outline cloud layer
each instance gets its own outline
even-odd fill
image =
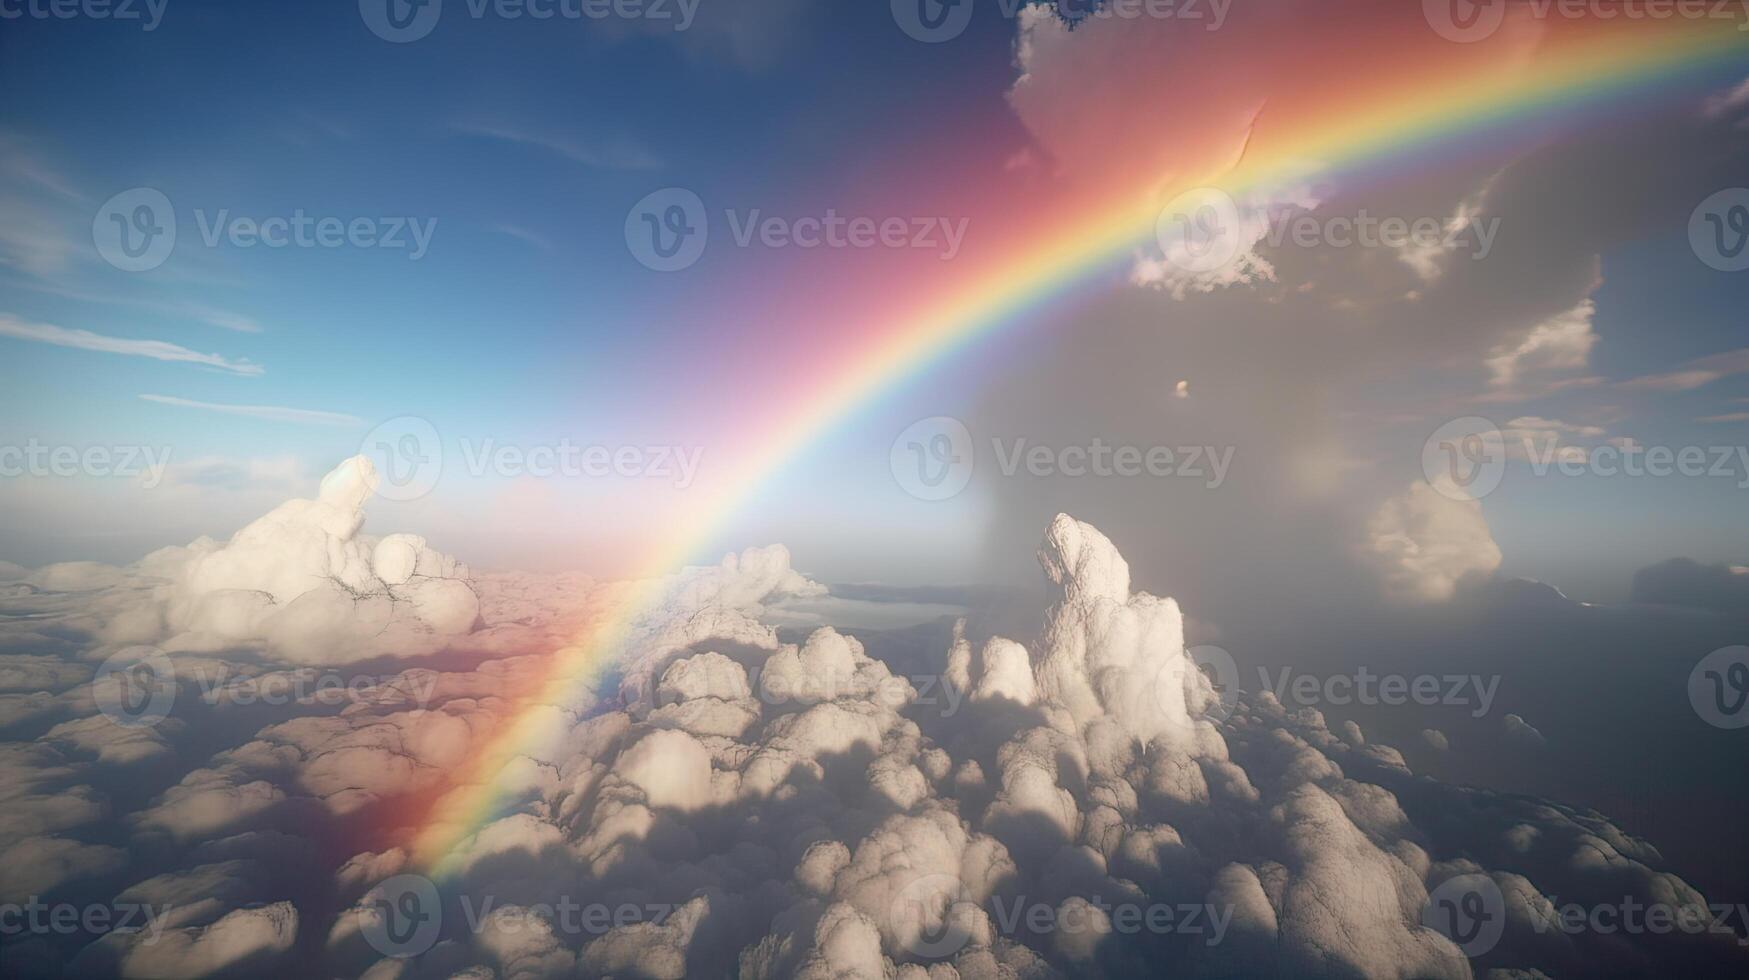
[[[289,502],[231,538],[156,554],[133,567],[54,566],[7,585],[5,638],[0,723],[18,739],[0,745],[7,801],[0,823],[0,901],[100,906],[141,926],[30,933],[7,948],[17,975],[299,975],[394,977],[800,976],[1039,977],[1172,971],[1197,976],[1467,977],[1495,969],[1598,976],[1677,962],[1702,972],[1743,968],[1744,950],[1718,931],[1624,937],[1553,928],[1556,902],[1630,900],[1712,912],[1651,848],[1595,813],[1418,778],[1397,750],[1241,685],[1228,657],[1186,644],[1179,604],[1134,588],[1128,562],[1098,528],[1060,514],[1037,552],[1051,591],[1041,630],[1027,641],[957,629],[926,674],[897,672],[857,638],[826,625],[788,639],[761,621],[765,604],[822,592],[792,570],[782,548],[755,549],[679,575],[599,688],[515,708],[563,634],[625,594],[616,583],[473,574],[412,536],[364,537],[357,508],[370,489],[368,465],[354,459],[329,474],[316,498]],[[537,737],[495,778],[497,809],[463,834],[448,875],[427,878],[404,848],[453,777],[513,712]],[[1502,926],[1482,949],[1428,912],[1454,892],[1483,895]],[[1396,530],[1436,553],[1423,512],[1463,505],[1410,491]],[[1418,583],[1450,578],[1451,564],[1404,562]],[[155,678],[124,672],[155,661]]]

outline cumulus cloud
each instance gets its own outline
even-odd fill
[[[1387,591],[1395,596],[1427,600],[1449,599],[1466,576],[1491,574],[1500,565],[1502,554],[1493,539],[1479,502],[1449,487],[1442,491],[1423,481],[1413,482],[1405,493],[1384,502],[1369,521],[1363,553],[1377,571]]]
[[[212,652],[248,645],[266,647],[283,660],[298,663],[343,663],[362,658],[427,653],[463,638],[479,625],[480,601],[466,566],[430,548],[417,535],[393,534],[379,539],[362,533],[364,508],[378,480],[368,458],[349,459],[322,479],[316,498],[289,501],[238,531],[222,544],[203,537],[185,547],[162,548],[127,569],[87,562],[51,565],[31,573],[25,580],[43,593],[98,592],[89,608],[105,620],[101,628],[113,641],[156,644],[173,651]]]
[[[1218,190],[1193,191],[1167,204],[1158,254],[1143,254],[1133,265],[1130,279],[1137,285],[1160,289],[1179,301],[1192,294],[1276,280],[1276,269],[1258,249],[1272,243],[1271,232],[1289,215],[1316,210],[1322,198],[1308,185],[1285,185],[1247,192],[1236,198]]]
[[[1539,746],[1545,744],[1545,738],[1537,728],[1528,723],[1520,716],[1516,714],[1507,714],[1503,719],[1502,727],[1507,738],[1522,745]]]

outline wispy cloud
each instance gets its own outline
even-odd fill
[[[263,333],[264,327],[252,318],[235,312],[199,304],[160,301],[73,288],[49,282],[25,281],[16,284],[22,288],[84,302],[123,307],[169,317],[190,318],[218,328],[249,333]]]
[[[455,130],[465,135],[526,145],[544,149],[586,166],[599,169],[638,171],[661,169],[664,162],[652,151],[637,140],[625,137],[609,137],[598,141],[584,142],[565,137],[514,129],[503,125],[463,123],[455,126]]]
[[[260,333],[263,329],[261,325],[249,317],[228,311],[205,307],[191,307],[189,312],[207,324],[227,330],[250,333]]]
[[[1703,104],[1703,114],[1710,118],[1718,118],[1732,114],[1737,110],[1749,107],[1749,77],[1732,88],[1708,97]]]
[[[541,249],[549,251],[552,249],[552,243],[544,236],[519,226],[500,223],[492,227],[492,231],[514,238]]]
[[[25,321],[8,314],[0,314],[0,336],[9,337],[77,349],[148,358],[163,361],[198,364],[246,376],[255,376],[265,373],[261,366],[245,360],[232,360],[219,355],[202,353],[165,341],[121,338],[79,329]]]
[[[1497,388],[1510,388],[1526,374],[1538,371],[1578,370],[1585,367],[1597,338],[1592,326],[1596,311],[1594,301],[1587,298],[1572,308],[1537,325],[1516,345],[1509,345],[1496,349],[1486,362],[1491,374],[1491,385]]]
[[[1638,390],[1683,391],[1695,389],[1725,377],[1749,373],[1749,348],[1739,348],[1690,361],[1675,371],[1632,378],[1620,383],[1621,387]]]
[[[0,267],[16,268],[26,275],[40,277],[54,275],[68,267],[77,243],[68,230],[71,224],[68,211],[84,205],[83,197],[63,175],[63,168],[52,165],[21,134],[0,128]]]
[[[32,150],[27,140],[15,132],[0,130],[0,172],[9,184],[29,184],[70,201],[79,202],[83,197],[62,175],[56,167],[50,164]]]
[[[1749,421],[1749,412],[1735,412],[1710,416],[1700,417],[1696,421],[1704,423],[1725,423]]]
[[[275,406],[242,405],[213,403],[157,394],[140,394],[142,400],[162,404],[267,420],[305,424],[344,426],[363,425],[364,419],[343,413]]]

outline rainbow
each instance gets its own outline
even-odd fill
[[[621,602],[547,662],[543,674],[420,823],[411,846],[413,863],[436,877],[453,872],[459,847],[500,814],[506,801],[496,780],[509,762],[551,738],[549,715],[538,706],[566,703],[579,688],[594,684],[623,648],[635,623],[665,597],[665,575],[699,558],[698,551],[790,461],[883,390],[990,334],[1082,281],[1120,268],[1153,238],[1161,201],[1192,187],[1213,185],[1235,194],[1288,179],[1305,160],[1334,173],[1438,149],[1440,142],[1564,116],[1569,111],[1607,108],[1613,100],[1697,73],[1717,72],[1749,50],[1749,36],[1732,23],[1615,21],[1543,26],[1534,57],[1505,65],[1483,46],[1444,43],[1417,24],[1418,45],[1380,31],[1378,67],[1355,83],[1259,121],[1241,159],[1207,174],[1155,186],[1116,188],[1091,206],[1081,201],[1069,216],[1057,211],[1047,225],[939,288],[924,288],[911,309],[861,328],[827,371],[817,371],[719,481],[706,504],[672,516],[659,540],[650,542]],[[1399,10],[1421,6],[1391,0]]]

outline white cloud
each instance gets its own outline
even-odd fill
[[[1276,281],[1276,269],[1257,249],[1266,243],[1277,223],[1290,214],[1316,210],[1322,199],[1307,185],[1281,184],[1233,197],[1217,191],[1218,208],[1208,209],[1195,193],[1183,199],[1185,217],[1160,244],[1159,255],[1146,254],[1136,260],[1130,273],[1133,284],[1161,289],[1180,301],[1192,294],[1213,292],[1237,286]],[[1170,213],[1181,206],[1176,201],[1165,209]]]
[[[84,843],[60,837],[28,837],[0,847],[0,901],[20,903],[55,889],[68,882],[119,870],[129,862],[126,852],[116,847]]]
[[[1596,442],[1605,440],[1609,432],[1603,427],[1535,416],[1520,416],[1510,420],[1500,429],[1507,458],[1540,463],[1547,461],[1566,461],[1583,462],[1589,458],[1590,447],[1579,444],[1576,440]],[[1611,441],[1618,445],[1624,445],[1633,441],[1625,438]]]
[[[356,416],[334,412],[273,406],[240,405],[205,402],[177,397],[153,394],[140,394],[142,400],[168,405],[198,409],[220,413],[267,420],[306,424],[341,426],[364,425],[364,420]]]
[[[589,142],[492,123],[457,124],[456,131],[471,136],[536,147],[556,154],[587,167],[608,170],[643,171],[660,169],[664,164],[655,153],[636,140],[623,137]]]
[[[1448,259],[1458,251],[1465,232],[1472,227],[1483,212],[1492,179],[1478,193],[1459,202],[1453,213],[1445,222],[1440,240],[1427,242],[1409,241],[1397,250],[1397,256],[1423,283],[1433,283],[1443,275]]]
[[[1449,599],[1465,576],[1490,573],[1499,567],[1502,555],[1494,541],[1478,501],[1459,498],[1418,480],[1403,494],[1385,501],[1367,524],[1367,539],[1361,553],[1377,570],[1388,593],[1400,597],[1427,600]]]
[[[261,375],[265,369],[246,360],[232,360],[216,354],[203,354],[166,341],[130,339],[99,334],[85,330],[24,321],[8,314],[0,314],[0,335],[64,347],[147,358],[163,361],[190,363],[211,367],[241,375]]]
[[[1521,384],[1531,375],[1580,370],[1587,366],[1590,353],[1597,340],[1593,327],[1596,308],[1594,301],[1588,298],[1574,307],[1535,326],[1516,344],[1499,348],[1488,358],[1487,365],[1491,373],[1490,384],[1496,388],[1507,388]]]
[[[1683,391],[1695,389],[1726,377],[1749,373],[1749,348],[1738,348],[1694,360],[1673,371],[1636,377],[1620,382],[1620,386],[1627,389],[1662,391]]]
[[[1507,714],[1503,719],[1503,731],[1508,738],[1526,745],[1541,746],[1547,741],[1539,730],[1525,721],[1522,717],[1516,714]]]
[[[1749,77],[1732,88],[1710,96],[1702,103],[1702,113],[1709,118],[1725,118],[1736,114],[1749,105]]]

